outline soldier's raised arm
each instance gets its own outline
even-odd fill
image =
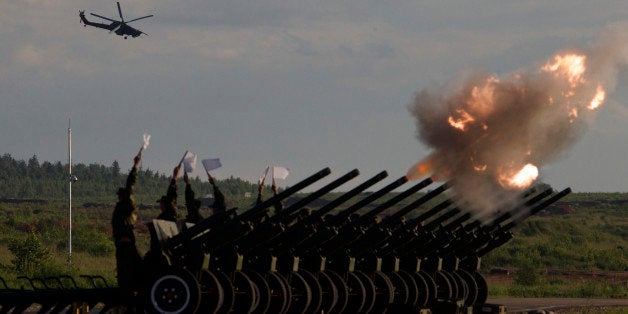
[[[226,210],[226,205],[224,196],[216,184],[212,176],[211,176],[209,172],[207,172],[208,178],[210,183],[213,187],[214,197],[214,204],[211,206],[217,211],[222,211]]]

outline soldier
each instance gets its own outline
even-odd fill
[[[122,304],[128,308],[126,309],[133,312],[134,302],[139,291],[141,279],[141,257],[135,244],[134,224],[137,219],[137,208],[134,202],[134,186],[137,180],[137,172],[139,164],[141,160],[141,151],[134,158],[134,164],[127,178],[125,187],[120,187],[117,192],[118,200],[114,209],[111,221],[115,246],[117,278],[120,291]]]
[[[186,171],[183,178],[186,185],[185,192],[186,207],[188,212],[186,218],[186,222],[193,223],[197,223],[204,219],[199,212],[201,205],[201,201],[195,198],[195,194],[191,187],[188,176]]]
[[[168,187],[167,194],[163,196],[158,200],[160,207],[161,212],[158,216],[157,219],[177,222],[178,214],[176,209],[177,205],[177,185],[178,175],[181,167],[180,163],[173,171],[173,176]]]
[[[213,178],[208,171],[207,173],[209,181],[213,188],[214,196],[214,203],[209,207],[213,208],[213,214],[226,211],[226,204],[224,195],[222,193],[216,184]]]
[[[258,189],[258,195],[256,201],[256,205],[258,205],[263,202],[263,193],[265,177],[260,183]],[[273,204],[274,209],[274,213],[278,213],[282,211],[284,208],[284,206],[282,202],[277,202]],[[275,197],[278,193],[278,189],[273,178],[272,186],[272,190]]]

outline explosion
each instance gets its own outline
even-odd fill
[[[601,45],[587,52],[558,53],[539,66],[517,72],[502,78],[479,71],[473,72],[446,85],[419,91],[409,109],[417,120],[417,137],[433,149],[432,153],[412,167],[406,176],[411,180],[431,175],[432,179],[452,181],[455,196],[476,211],[495,210],[505,206],[524,190],[534,184],[543,165],[554,160],[577,141],[592,119],[595,111],[602,106],[606,98],[608,89],[614,87],[612,73],[617,72],[608,69],[627,59],[616,60],[617,55],[607,53],[612,47]]]

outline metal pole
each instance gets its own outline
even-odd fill
[[[68,145],[69,167],[69,182],[68,205],[68,255],[67,259],[68,267],[71,266],[72,242],[72,230],[71,232],[72,226],[72,185],[73,177],[72,172],[71,149],[71,121],[69,118],[68,137]]]

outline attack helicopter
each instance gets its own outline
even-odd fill
[[[118,36],[124,36],[125,40],[129,35],[133,38],[140,36],[142,34],[149,35],[137,29],[132,27],[127,24],[141,19],[149,18],[154,15],[149,15],[127,21],[124,20],[120,4],[119,2],[116,2],[120,18],[120,21],[116,20],[105,17],[94,13],[89,13],[92,15],[111,22],[110,24],[92,22],[87,20],[85,16],[85,11],[79,11],[79,16],[84,26],[88,26],[87,25],[99,28],[107,29],[111,32],[115,32]]]

